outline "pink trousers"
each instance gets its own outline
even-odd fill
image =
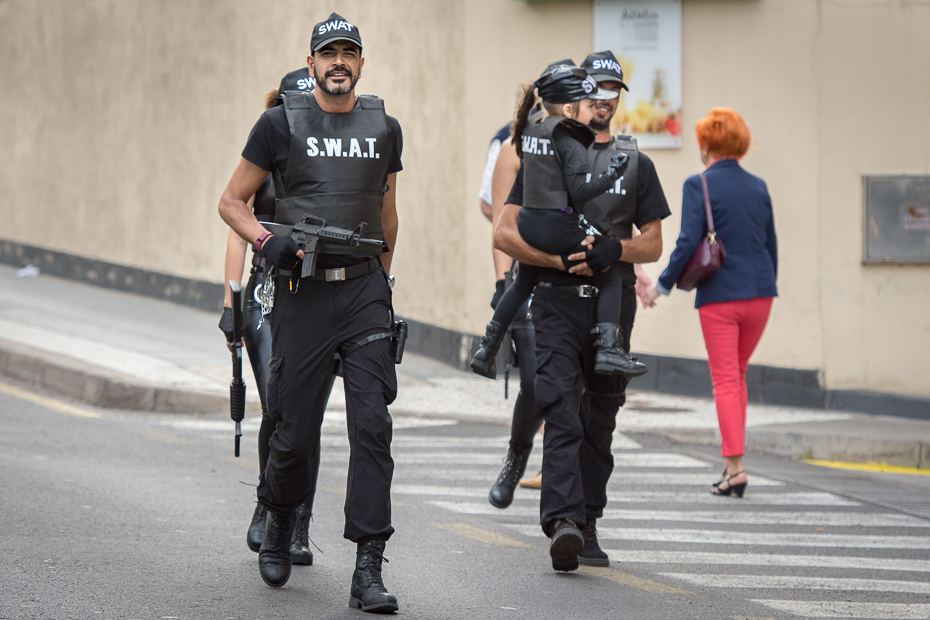
[[[747,400],[746,372],[750,358],[761,338],[770,314],[773,298],[756,298],[707,304],[698,309],[707,352],[715,402],[722,441],[721,451],[723,457],[742,456],[744,452]]]

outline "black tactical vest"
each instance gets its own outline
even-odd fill
[[[324,218],[328,225],[354,230],[362,221],[366,223],[363,237],[382,240],[381,209],[389,165],[391,136],[382,100],[372,96],[358,96],[354,107],[349,113],[324,113],[310,92],[290,91],[281,94],[291,135],[288,163],[283,181],[275,175],[277,201],[275,219],[276,223],[295,224],[306,212]],[[363,248],[333,248],[333,253],[370,254],[370,250]]]
[[[589,150],[589,168],[591,172],[591,178],[598,178],[608,167],[612,158],[619,152],[625,152],[629,157],[629,162],[622,176],[618,179],[613,188],[585,203],[582,211],[586,220],[609,232],[618,239],[631,239],[636,216],[638,181],[638,150],[636,140],[626,136],[613,136],[607,148],[602,150],[594,149]],[[632,264],[621,261],[621,275],[624,280],[631,280],[633,276]]]
[[[559,117],[548,117],[540,122],[533,119],[526,125],[521,140],[524,164],[524,206],[539,209],[562,209],[570,206],[570,199],[564,179],[561,160],[555,149],[552,139],[553,128],[566,119]]]

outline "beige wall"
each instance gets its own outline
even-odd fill
[[[262,94],[306,59],[310,27],[335,9],[360,27],[367,62],[358,90],[382,96],[405,130],[404,170],[397,181],[401,226],[394,270],[398,277],[395,301],[400,314],[460,331],[480,334],[491,313],[487,304],[493,284],[489,225],[479,213],[477,195],[488,140],[511,113],[516,83],[532,80],[547,63],[568,56],[580,62],[593,45],[590,2],[525,3],[513,0],[248,1],[244,0],[7,0],[0,5],[0,185],[7,199],[0,206],[1,238],[148,269],[219,283],[226,232],[215,206],[262,105]],[[863,267],[861,175],[887,173],[930,174],[930,7],[926,3],[787,0],[683,0],[684,148],[651,152],[674,214],[664,224],[665,253],[648,271],[657,277],[677,238],[682,180],[700,169],[691,126],[712,106],[727,105],[744,114],[756,141],[743,165],[769,182],[781,248],[780,293],[768,331],[753,361],[776,366],[822,370],[827,387],[930,396],[925,374],[930,367],[930,267]],[[652,354],[705,357],[692,295],[675,292],[655,310],[639,312],[633,348]]]

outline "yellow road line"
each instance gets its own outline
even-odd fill
[[[581,566],[578,571],[594,576],[611,580],[617,583],[652,593],[667,594],[695,594],[692,592],[683,590],[614,570],[610,568]]]
[[[0,384],[0,391],[10,396],[36,404],[48,409],[61,413],[78,417],[91,418],[98,419],[104,417],[97,413],[89,411],[46,397],[10,385]]]
[[[801,461],[814,465],[838,469],[862,471],[870,472],[915,475],[930,475],[930,469],[890,465],[885,463],[855,463],[807,459]]]
[[[433,523],[433,525],[442,529],[486,543],[499,546],[522,548],[529,548],[531,545],[465,524],[459,523]]]

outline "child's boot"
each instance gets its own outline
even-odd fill
[[[598,323],[591,333],[599,334],[595,344],[596,348],[595,361],[595,371],[599,374],[619,374],[629,377],[639,376],[647,373],[648,369],[644,364],[630,357],[629,353],[621,346],[619,332],[619,325],[615,323]]]

